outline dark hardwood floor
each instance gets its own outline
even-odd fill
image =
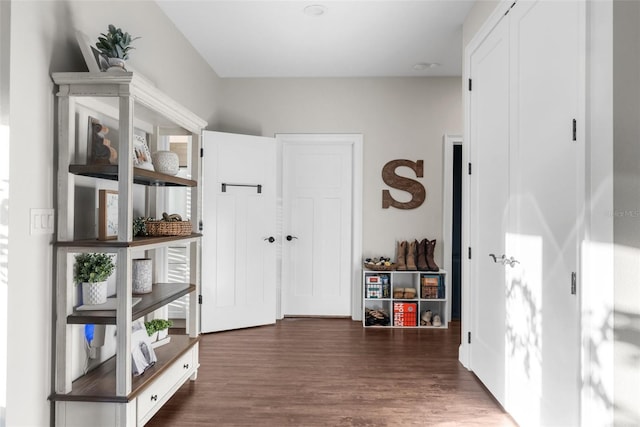
[[[169,426],[187,427],[208,426],[446,426],[470,425],[511,426],[515,425],[473,375],[457,361],[460,331],[458,322],[451,323],[448,330],[422,329],[364,329],[360,323],[345,319],[286,318],[275,325],[203,335],[200,345],[200,368],[197,381],[185,384],[167,404],[147,423],[148,427]]]

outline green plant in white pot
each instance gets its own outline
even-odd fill
[[[75,256],[74,275],[74,280],[78,283],[82,283],[82,299],[84,305],[104,304],[107,300],[107,280],[114,270],[113,255],[109,255],[101,253],[82,253]]]
[[[145,322],[145,326],[147,331],[148,336],[152,338],[152,341],[160,340],[168,335],[168,330],[173,324],[172,320],[158,319],[154,319]]]
[[[128,59],[130,50],[133,49],[132,42],[141,37],[133,37],[127,32],[125,32],[111,24],[109,24],[107,32],[100,35],[96,44],[97,49],[106,57],[111,67],[116,67],[122,70],[125,70],[125,60]]]

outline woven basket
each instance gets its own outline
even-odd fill
[[[364,267],[367,269],[377,271],[391,271],[395,270],[396,265],[392,263],[392,264],[388,266],[382,265],[378,265],[366,263],[364,263]]]
[[[148,236],[186,236],[192,234],[192,225],[191,221],[146,221],[145,225]]]

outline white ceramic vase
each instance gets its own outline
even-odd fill
[[[157,340],[161,340],[167,337],[169,332],[169,328],[158,331],[158,335]]]
[[[107,299],[107,281],[101,282],[82,282],[82,300],[84,305],[94,305],[106,303]]]
[[[171,151],[156,151],[152,156],[153,164],[156,171],[162,173],[170,175],[176,175],[179,171],[179,158],[177,154]]]
[[[132,292],[135,294],[141,294],[150,293],[152,290],[152,260],[148,258],[132,259]]]
[[[125,60],[124,60],[120,58],[108,58],[107,60],[109,65],[108,72],[119,72],[126,71],[125,64]]]

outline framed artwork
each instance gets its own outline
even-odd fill
[[[118,234],[118,195],[117,191],[107,190],[99,190],[99,204],[98,237],[99,240],[112,240],[117,238]]]
[[[91,50],[94,58],[99,67],[100,71],[107,71],[110,67],[109,63],[108,58],[104,55],[96,48],[92,46],[91,45]]]
[[[87,160],[89,164],[117,164],[117,150],[111,146],[111,141],[106,137],[109,132],[109,128],[102,124],[99,119],[89,116],[88,118],[87,143]]]
[[[133,161],[134,167],[145,169],[153,171],[154,169],[152,162],[151,155],[149,148],[146,141],[146,137],[142,135],[138,134],[134,134],[133,147]]]
[[[105,71],[109,67],[107,59],[92,45],[92,42],[86,34],[80,31],[76,31],[76,38],[89,72],[98,72]]]
[[[132,372],[134,376],[142,375],[146,369],[154,365],[157,361],[157,357],[151,343],[151,339],[148,335],[143,319],[142,318],[132,321],[131,347],[132,357]]]

